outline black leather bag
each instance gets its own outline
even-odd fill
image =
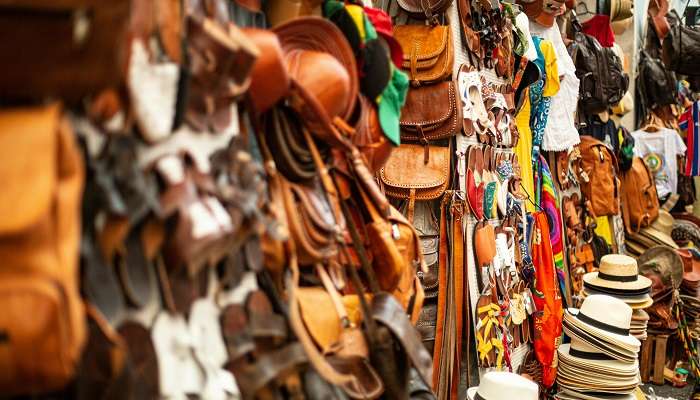
[[[663,62],[669,68],[679,74],[695,76],[700,75],[700,28],[685,26],[675,10],[671,10],[666,17],[671,28],[668,35],[663,42]]]
[[[646,51],[641,51],[640,58],[637,81],[637,88],[640,94],[639,99],[644,101],[644,109],[652,109],[656,107],[675,103],[677,95],[675,74],[664,66],[661,60],[650,56]]]
[[[589,115],[597,114],[606,110],[619,102],[627,91],[629,84],[629,77],[623,72],[621,59],[611,49],[602,47],[596,38],[582,32],[578,21],[573,21],[572,25],[574,32],[574,40],[569,46],[568,50],[576,66],[576,74],[580,81],[580,103],[585,113]]]

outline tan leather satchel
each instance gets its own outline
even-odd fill
[[[612,152],[604,143],[590,136],[581,136],[581,142],[580,146],[581,156],[581,171],[579,171],[579,182],[581,182],[581,190],[586,199],[590,200],[591,206],[591,211],[597,216],[605,216],[614,215],[619,212],[619,183],[616,177],[617,163],[615,155]]]
[[[433,200],[441,197],[449,185],[450,167],[450,147],[430,146],[430,157],[426,160],[424,156],[424,147],[419,145],[404,144],[394,150],[390,158],[380,172],[380,178],[387,196],[399,199],[409,200],[407,217],[409,221],[413,221],[414,208],[416,200]]]
[[[425,144],[429,141],[444,139],[457,135],[462,126],[462,116],[460,103],[455,84],[452,80],[432,85],[412,88],[408,92],[406,102],[401,111],[400,121],[401,133],[401,139],[405,141],[418,142]]]
[[[638,232],[641,228],[649,226],[658,216],[659,210],[659,202],[656,190],[654,179],[648,167],[640,157],[634,157],[631,168],[622,174],[621,185],[621,202],[625,227],[629,233]]]
[[[446,25],[400,25],[394,27],[393,33],[403,50],[403,59],[402,68],[409,74],[409,78],[414,86],[433,83],[450,79],[452,73],[453,57],[453,51],[450,26]]]
[[[0,175],[4,187],[0,192],[0,295],[0,392],[4,395],[32,394],[60,389],[72,379],[79,360],[86,336],[84,308],[80,297],[78,283],[79,265],[80,213],[84,174],[81,156],[68,121],[62,117],[61,106],[55,104],[36,108],[6,109],[0,113]]]

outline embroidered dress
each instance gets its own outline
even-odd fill
[[[558,71],[556,61],[556,56],[551,42],[537,37],[533,38],[538,54],[538,58],[536,62],[542,74],[541,79],[535,83],[530,88],[530,99],[532,108],[530,122],[533,138],[532,160],[533,164],[537,160],[543,140],[551,103],[551,96],[555,95],[559,89]]]

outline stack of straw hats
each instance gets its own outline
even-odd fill
[[[622,300],[634,310],[631,322],[631,334],[641,341],[647,338],[647,323],[650,317],[643,309],[653,304],[653,300],[650,295],[651,285],[651,280],[638,274],[638,268],[636,260],[626,255],[610,254],[601,258],[599,271],[587,273],[583,278],[584,284],[584,292],[585,296],[596,294],[608,295]]]
[[[683,261],[684,272],[680,288],[680,299],[684,315],[692,336],[697,339],[700,338],[700,252],[694,249],[682,249],[677,251]]]
[[[672,235],[675,219],[670,213],[662,209],[659,212],[658,218],[648,227],[644,228],[637,234],[627,234],[625,243],[628,253],[634,256],[638,256],[643,253],[648,249],[660,245],[666,246],[678,250],[678,246],[673,239]]]
[[[569,309],[564,314],[564,330],[571,339],[571,343],[560,346],[558,350],[559,360],[557,381],[562,391],[556,397],[563,400],[582,399],[635,400],[633,394],[640,383],[638,362],[637,358],[641,342],[630,334],[632,310],[624,301],[608,295],[594,294],[585,299],[580,309]]]

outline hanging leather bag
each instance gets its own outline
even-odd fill
[[[403,53],[402,67],[408,74],[413,86],[438,82],[448,79],[452,75],[453,51],[450,25],[399,25],[394,27],[393,34],[402,47]]]
[[[658,217],[659,205],[654,179],[648,167],[640,157],[634,157],[631,168],[621,175],[621,202],[625,227],[629,233],[635,232],[636,234],[642,228],[648,226]]]
[[[462,124],[461,106],[458,98],[455,82],[448,81],[426,86],[411,88],[408,92],[406,102],[401,111],[400,123],[402,140],[426,144],[430,141],[448,138],[456,135],[461,130]]]
[[[685,75],[700,75],[700,27],[691,27],[685,26],[675,10],[671,10],[666,17],[671,27],[670,31],[663,41],[663,61],[666,66],[677,73]]]
[[[617,165],[617,161],[615,156],[609,148],[602,142],[590,136],[581,136],[581,142],[580,146],[581,156],[581,169],[579,172],[579,181],[581,184],[581,190],[584,195],[591,203],[591,211],[598,216],[605,216],[614,215],[619,212],[619,183],[616,177]]]
[[[416,200],[424,201],[436,199],[443,195],[449,184],[450,168],[450,148],[433,146],[430,149],[430,157],[425,161],[423,146],[417,145],[405,144],[394,150],[394,151],[379,175],[387,196],[398,199],[409,200],[407,217],[409,221],[413,221],[413,217]]]
[[[0,198],[2,214],[0,221],[0,335],[0,392],[4,395],[33,394],[61,389],[74,375],[86,337],[84,310],[78,287],[79,267],[80,210],[84,176],[80,153],[68,121],[62,117],[61,107],[55,104],[43,107],[22,109],[6,109],[0,113],[0,177],[4,183]]]

